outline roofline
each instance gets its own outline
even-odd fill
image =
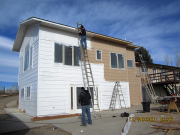
[[[16,51],[19,52],[20,50],[21,45],[23,41],[23,36],[24,38],[25,32],[27,27],[32,24],[37,23],[39,22],[41,26],[42,25],[43,25],[59,29],[64,29],[62,30],[68,31],[74,33],[78,33],[77,28],[62,24],[58,23],[43,19],[35,17],[31,17],[21,22],[20,23],[16,37],[16,38],[13,45],[12,51]],[[135,44],[134,46],[132,42],[120,39],[108,36],[93,32],[89,31],[85,31],[87,32],[87,36],[89,36],[95,38],[109,41],[114,42],[121,44],[126,45],[126,47],[135,48],[133,49],[138,48],[140,47],[136,45]]]
[[[165,68],[170,69],[175,69],[180,70],[180,68],[178,67],[165,65],[152,63],[146,63],[144,64],[148,67],[154,67],[164,69],[164,68],[167,69]],[[143,64],[140,62],[135,62],[135,64],[140,66]]]

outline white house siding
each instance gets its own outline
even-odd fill
[[[19,109],[24,109],[28,115],[35,116],[37,115],[37,84],[38,78],[37,80],[38,74],[38,53],[39,39],[38,35],[39,31],[39,28],[38,23],[37,25],[33,25],[27,28],[25,36],[20,50],[19,61],[19,75],[18,79],[19,91],[20,92],[19,97]],[[30,46],[33,46],[32,57],[32,66],[30,69],[30,67],[25,71],[23,70],[24,64],[25,54],[24,50],[29,40],[30,42]],[[26,95],[27,93],[27,87],[29,87],[29,85],[31,90],[30,97],[29,99]],[[24,87],[24,98],[21,98],[21,89],[23,89]]]
[[[70,112],[70,85],[79,85],[83,86],[82,74],[81,67],[71,66],[64,65],[60,63],[54,63],[54,43],[61,43],[65,45],[78,46],[78,35],[71,33],[46,27],[44,26],[40,26],[39,43],[39,63],[38,96],[38,111],[37,115],[40,116],[48,115],[52,115],[69,114]],[[100,107],[101,109],[108,110],[110,102],[112,93],[115,83],[110,82],[106,82],[104,78],[104,64],[91,64],[91,66],[96,87],[99,86],[100,96],[99,95]],[[124,91],[126,91],[126,99],[128,104],[130,105],[129,92],[129,85],[126,81],[121,85],[123,85]],[[87,43],[88,49],[91,49],[91,38],[87,36]]]

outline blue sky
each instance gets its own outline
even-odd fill
[[[174,60],[174,49],[180,49],[179,45],[180,41],[180,0],[108,0],[41,0],[0,0],[0,19],[1,17],[0,26],[0,81],[9,82],[18,82],[18,63],[19,53],[11,51],[17,32],[20,22],[32,16],[71,26],[76,28],[76,22],[82,22],[87,30],[109,36],[127,40],[133,42],[134,45],[143,46],[149,51],[153,59],[153,62],[157,64],[165,64],[164,59],[165,54],[169,54]],[[174,64],[175,67],[175,61]]]

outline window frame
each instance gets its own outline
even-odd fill
[[[72,45],[68,45],[63,43],[59,43],[54,41],[54,53],[53,51],[54,55],[54,65],[57,66],[61,65],[68,66],[80,67],[82,65],[76,66],[78,65],[74,65],[75,60],[74,59],[74,53],[75,55],[74,51],[74,47],[78,47],[79,46]],[[61,44],[62,46],[62,54],[63,52],[62,57],[62,63],[58,62],[59,63],[55,62],[55,44]],[[67,46],[68,48],[68,46],[72,48],[72,55],[71,53],[72,57],[72,65],[66,65],[65,62],[65,46]],[[79,56],[81,57],[81,55]],[[81,60],[81,58],[79,59]]]
[[[24,99],[25,97],[25,92],[24,88],[25,87],[21,88],[21,99]],[[23,91],[23,98],[22,95],[22,89]]]
[[[54,64],[63,64],[64,60],[63,57],[64,59],[64,45],[62,43],[54,42],[54,53],[53,51],[54,55]],[[55,44],[63,45],[62,46],[62,62],[55,62],[55,53],[56,47],[55,49]]]
[[[142,72],[143,67],[141,67],[141,73],[145,74],[147,72]],[[147,71],[148,74],[149,72],[149,71],[148,67],[146,67]]]
[[[124,56],[126,55],[123,54],[112,52],[110,52],[110,69],[116,69],[121,70],[125,70],[125,57]],[[111,65],[111,53],[112,53],[116,54],[117,64],[117,68],[113,68]],[[122,55],[123,59],[123,62],[124,68],[119,68],[118,58],[118,54],[121,55]]]
[[[25,48],[24,49],[24,55],[22,57],[22,73],[24,73],[28,71],[33,68],[33,58],[34,46],[31,42],[30,39],[26,44]],[[28,61],[28,66],[26,70],[25,71],[25,67],[24,63],[25,65],[26,56],[26,52],[30,53],[29,54]],[[27,44],[28,46],[29,44],[28,51],[26,51]]]
[[[96,49],[95,52],[96,50],[95,56],[96,54],[96,60],[101,61],[102,61],[102,50]],[[98,59],[97,56],[97,52],[100,51],[101,53],[101,59]]]
[[[128,59],[127,60],[127,67],[130,68],[134,68],[133,61],[134,60]],[[129,67],[128,65],[128,61],[132,61],[132,67]]]
[[[27,86],[26,89],[26,94],[25,92],[26,98],[27,99],[31,99],[31,86]],[[28,87],[29,89],[30,93],[29,91],[29,96],[27,95],[28,93]]]
[[[30,64],[29,66],[30,62],[30,48],[29,50],[30,46],[30,39],[26,44],[26,45],[24,49],[24,60],[23,65],[24,63],[23,68],[23,72],[24,72],[28,71]],[[28,51],[28,56],[29,54],[28,59],[28,65],[26,70],[25,70],[26,56],[26,51],[27,53]],[[27,45],[28,47],[27,51],[26,50],[26,49]]]

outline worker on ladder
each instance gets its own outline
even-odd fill
[[[81,35],[81,44],[83,49],[86,49],[87,48],[86,37],[86,31],[83,25],[80,25],[82,26],[78,29],[81,29],[81,32],[78,34]],[[83,43],[84,43],[84,44],[83,45]]]

